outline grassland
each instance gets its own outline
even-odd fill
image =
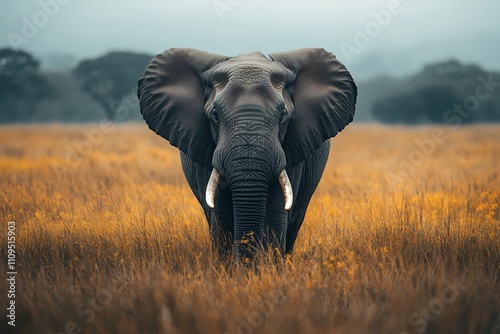
[[[0,272],[6,277],[7,241],[7,221],[16,221],[16,329],[22,333],[414,333],[500,333],[500,126],[480,126],[461,128],[351,126],[333,140],[330,160],[321,183],[313,199],[293,255],[282,265],[263,264],[259,273],[220,262],[211,250],[207,224],[183,177],[176,149],[141,125],[125,125],[99,129],[98,125],[76,126],[2,126],[0,133],[0,217],[2,224]],[[6,284],[0,286],[2,309],[0,331],[10,330],[6,317]]]

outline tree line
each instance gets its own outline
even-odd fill
[[[153,56],[148,54],[129,52],[111,52],[97,58],[80,61],[75,68],[65,72],[45,71],[40,70],[40,62],[27,52],[8,48],[0,49],[0,123],[27,122],[87,122],[98,121],[106,118],[112,121],[142,120],[135,94],[138,80]],[[487,71],[476,65],[465,65],[455,60],[426,65],[420,72],[406,78],[398,79],[385,77],[374,80],[369,83],[360,83],[358,102],[361,113],[367,108],[376,121],[393,124],[417,124],[434,123],[467,124],[481,122],[500,122],[500,73]],[[128,112],[120,112],[122,104],[126,104]]]
[[[384,123],[401,124],[446,123],[453,125],[476,123],[500,122],[500,73],[487,71],[476,65],[465,65],[455,60],[425,66],[422,71],[410,77],[398,80],[395,85],[393,81],[393,90],[377,100],[372,104],[372,111],[374,118]]]

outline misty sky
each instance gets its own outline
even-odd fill
[[[131,50],[155,54],[171,47],[192,47],[229,56],[257,50],[267,53],[305,47],[322,47],[332,52],[348,66],[357,78],[366,79],[384,73],[399,76],[415,72],[427,63],[454,58],[468,63],[475,62],[488,69],[500,69],[500,0],[400,0],[384,27],[376,22],[372,12],[386,10],[394,0],[278,0],[195,0],[191,1],[143,0],[2,0],[0,15],[0,48],[12,45],[8,37],[19,36],[23,38],[20,47],[41,57],[54,53],[69,53],[81,58],[97,56],[111,50]],[[363,31],[368,27],[372,29],[366,46],[355,41],[357,31]],[[40,25],[37,32],[28,30],[28,36],[22,32],[27,20],[32,24]],[[43,14],[43,3],[51,4],[49,11],[53,9],[53,17]],[[52,3],[64,3],[55,8]]]

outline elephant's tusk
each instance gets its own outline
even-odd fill
[[[285,202],[285,210],[287,211],[291,209],[293,202],[293,193],[291,184],[285,169],[283,169],[279,176],[279,181],[283,191]]]
[[[214,167],[207,185],[206,192],[206,202],[207,204],[210,208],[214,208],[214,202],[215,194],[218,184],[220,176],[216,169]]]

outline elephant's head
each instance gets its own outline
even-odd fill
[[[268,191],[270,186],[279,182],[283,189],[283,209],[290,210],[293,202],[293,192],[285,168],[289,169],[303,161],[326,141],[343,129],[353,118],[357,91],[353,79],[345,67],[330,53],[322,49],[307,49],[271,54],[269,59],[260,53],[245,54],[232,58],[191,49],[170,49],[156,56],[151,62],[139,82],[139,96],[142,115],[151,129],[177,147],[196,163],[214,170],[207,185],[206,200],[209,207],[214,207],[214,196],[218,186],[230,189],[233,201],[235,242],[241,241],[247,234],[254,234],[258,240],[262,237]]]

